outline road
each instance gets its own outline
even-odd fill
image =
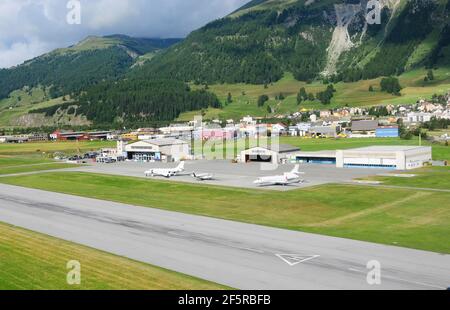
[[[444,289],[450,286],[450,256],[428,252],[285,230],[135,206],[5,185],[0,185],[0,221],[130,258],[240,289]],[[381,285],[368,285],[366,264],[372,260],[378,260],[381,265]],[[277,254],[295,254],[304,257],[297,260]]]

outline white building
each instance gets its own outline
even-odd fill
[[[258,162],[277,163],[281,163],[290,159],[296,155],[300,150],[300,148],[294,146],[281,144],[281,145],[262,147],[253,147],[241,152],[240,159],[241,162]]]
[[[285,132],[286,132],[286,126],[282,125],[284,124],[273,124],[271,128],[272,135],[273,134],[281,134]]]
[[[346,150],[340,150],[336,152],[336,164],[338,168],[342,168],[346,167],[350,168],[354,167],[379,168],[387,168],[399,170],[408,170],[423,167],[424,164],[432,161],[432,147],[406,146],[372,146],[368,147]]]
[[[176,134],[180,135],[184,134],[188,134],[194,130],[194,126],[192,126],[188,124],[173,124],[168,127],[164,127],[160,128],[161,133],[168,135],[172,135]]]
[[[405,122],[414,123],[418,123],[429,122],[433,116],[434,115],[430,113],[416,112],[409,112],[404,120]]]
[[[162,139],[158,139],[141,141],[125,145],[122,141],[118,141],[118,154],[124,153],[123,154],[128,160],[142,161],[165,161],[170,162],[175,161],[175,162],[186,159],[190,157],[190,147],[188,143],[182,140],[169,138]]]
[[[250,116],[245,116],[247,117],[243,117],[240,122],[243,124],[250,125],[255,125],[257,124],[256,120],[252,119],[254,118]]]

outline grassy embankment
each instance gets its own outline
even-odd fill
[[[50,155],[56,152],[62,152],[69,155],[70,154],[82,153],[86,151],[97,150],[104,147],[114,146],[114,142],[97,142],[45,142],[35,143],[13,144],[0,144],[0,175],[42,171],[58,169],[69,168],[76,166],[76,165],[52,161],[49,157]]]
[[[58,192],[180,212],[239,221],[289,229],[414,248],[450,254],[450,193],[410,189],[380,188],[344,185],[329,185],[285,192],[242,189],[149,180],[127,177],[90,174],[61,172],[0,179],[2,183]],[[449,183],[450,173],[443,173],[438,177],[444,182]],[[432,183],[424,187],[433,187]]]
[[[450,190],[450,167],[428,167],[424,168],[411,171],[404,173],[406,174],[412,174],[416,177],[391,177],[379,176],[367,178],[370,180],[381,181],[385,185],[401,186],[421,188],[430,188],[446,190]]]
[[[88,141],[78,142],[74,141],[72,142],[44,142],[34,143],[12,144],[0,144],[0,155],[28,155],[41,156],[45,156],[52,153],[59,152],[65,153],[66,155],[73,154],[81,153],[89,151],[96,151],[102,148],[115,147],[116,143],[108,141]]]
[[[303,109],[329,109],[346,106],[355,107],[362,107],[391,104],[412,104],[421,98],[430,98],[434,94],[443,94],[450,91],[450,68],[441,68],[434,71],[435,80],[425,83],[423,80],[427,73],[426,69],[416,69],[403,74],[399,78],[403,88],[401,96],[393,96],[380,90],[380,84],[381,78],[370,80],[364,80],[352,83],[336,83],[335,87],[337,91],[330,105],[324,105],[317,101],[306,101],[297,106],[296,97],[301,87],[305,87],[308,93],[316,94],[328,87],[318,80],[310,84],[295,80],[291,73],[286,73],[283,79],[268,86],[266,90],[263,85],[235,84],[225,84],[209,85],[209,90],[217,94],[224,105],[224,109],[208,109],[204,118],[239,119],[244,115],[261,116],[266,116],[268,104],[276,111],[268,116],[271,116],[299,111]],[[178,120],[192,120],[195,115],[201,115],[201,111],[182,113]],[[268,95],[270,99],[262,108],[257,106],[258,97],[264,94]],[[232,93],[233,103],[226,104],[228,93]],[[281,93],[286,97],[283,101],[274,99]],[[368,91],[370,86],[374,88],[373,92]]]
[[[129,289],[138,290],[196,290],[225,289],[225,287],[199,279],[114,255],[19,228],[0,223],[0,290],[34,290],[38,289],[49,290],[125,290]],[[78,260],[81,265],[81,285],[69,286],[66,280],[68,271],[67,263],[72,260]]]
[[[23,173],[44,171],[60,169],[69,168],[75,167],[77,165],[72,164],[52,162],[50,161],[27,159],[23,158],[23,159],[16,160],[12,158],[4,157],[0,157],[0,175],[6,175]]]

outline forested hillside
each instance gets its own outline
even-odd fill
[[[192,113],[204,113],[211,117],[237,118],[246,114],[262,116],[289,113],[305,108],[314,108],[414,102],[420,97],[448,91],[450,64],[450,0],[381,0],[381,24],[369,24],[366,20],[367,0],[253,0],[240,9],[193,32],[183,41],[176,39],[141,39],[118,35],[102,37],[90,37],[71,47],[59,49],[13,68],[0,70],[0,119],[12,126],[37,118],[45,120],[44,115],[98,124],[134,124],[159,121],[167,121]],[[13,91],[29,92],[34,89],[44,89],[47,102],[35,107],[20,98],[10,98]],[[392,95],[377,89],[382,76],[399,76],[402,90]],[[308,97],[298,101],[299,88],[308,88]],[[336,87],[335,92],[326,91],[329,83]],[[430,71],[436,75],[434,79],[425,78]],[[22,117],[31,110],[33,118]],[[258,105],[259,97],[269,99]],[[14,121],[8,120],[9,114]]]
[[[350,0],[305,0],[291,1],[255,0],[229,16],[211,23],[189,35],[185,41],[169,49],[155,58],[137,71],[142,76],[151,76],[157,74],[161,76],[200,83],[252,83],[263,84],[279,80],[285,71],[292,72],[297,80],[309,80],[324,76],[337,80],[352,81],[402,73],[413,68],[424,66],[437,66],[447,63],[449,58],[448,26],[450,18],[449,0],[382,0],[382,23],[371,25],[366,22],[366,1]]]
[[[50,90],[52,97],[56,97],[79,92],[102,80],[114,80],[123,75],[132,65],[137,57],[146,53],[161,50],[179,41],[180,40],[138,39],[123,36],[110,36],[102,38],[91,37],[70,48],[56,50],[50,53],[36,58],[14,68],[0,70],[0,99],[5,98],[13,91],[27,86],[31,88],[38,86],[52,86]]]
[[[183,112],[210,108],[220,108],[220,103],[215,95],[204,90],[192,90],[182,82],[170,80],[154,80],[133,79],[114,82],[105,82],[97,84],[75,98],[74,102],[31,111],[31,113],[45,113],[49,116],[54,115],[57,111],[65,110],[70,114],[84,115],[96,124],[111,124],[134,125],[147,122],[168,121],[175,119]]]

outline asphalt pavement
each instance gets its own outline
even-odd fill
[[[137,260],[240,289],[445,289],[450,286],[450,255],[429,252],[279,229],[135,206],[0,184],[0,221]],[[370,285],[367,280],[368,273],[373,276],[378,261],[380,265],[381,284]]]

